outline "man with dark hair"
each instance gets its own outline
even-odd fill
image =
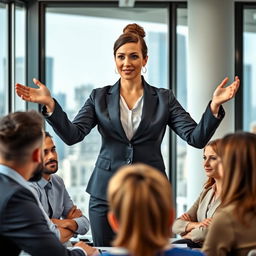
[[[65,187],[63,179],[55,173],[58,171],[58,156],[56,151],[56,147],[53,140],[51,135],[47,132],[45,132],[45,136],[43,144],[44,157],[43,162],[43,171],[42,178],[37,181],[31,182],[31,185],[35,191],[45,211],[49,217],[58,227],[70,230],[74,234],[79,234],[84,235],[89,229],[89,220],[82,214],[81,210],[76,207],[70,197]]]
[[[49,228],[49,219],[40,208],[40,203],[32,190],[28,184],[28,180],[36,173],[40,173],[42,160],[42,148],[43,134],[42,129],[43,121],[40,115],[35,111],[29,112],[20,112],[12,113],[4,117],[0,121],[0,217],[0,244],[1,252],[5,251],[7,255],[16,256],[23,250],[33,256],[60,256],[73,255],[90,256],[98,251],[82,242],[77,243],[71,250],[67,250]]]

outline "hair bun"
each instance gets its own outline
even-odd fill
[[[144,38],[146,34],[143,28],[144,27],[142,27],[135,23],[131,24],[129,24],[123,29],[123,33],[133,33],[138,35],[143,38]]]

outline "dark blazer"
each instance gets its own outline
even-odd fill
[[[49,229],[46,221],[42,213],[32,192],[20,185],[10,178],[0,173],[0,244],[1,254],[6,251],[5,255],[12,256],[20,255],[19,254],[22,249],[33,256],[65,256],[69,255],[78,256],[84,256],[84,253],[80,250],[69,251],[64,247],[53,233]]]
[[[209,105],[198,125],[182,107],[174,96],[171,90],[157,88],[149,85],[142,78],[144,87],[144,102],[141,121],[139,126],[131,141],[128,140],[122,126],[120,119],[120,111],[119,102],[120,98],[119,85],[119,81],[112,86],[107,86],[102,88],[94,89],[86,102],[72,122],[67,117],[58,103],[56,102],[55,109],[52,115],[47,118],[48,123],[53,127],[55,131],[64,142],[69,145],[82,141],[87,134],[97,125],[102,138],[102,144],[98,158],[96,162],[94,170],[87,187],[87,192],[93,196],[102,199],[106,199],[106,190],[109,179],[120,166],[133,163],[140,162],[150,165],[165,173],[165,168],[161,152],[161,144],[167,125],[192,146],[199,148],[203,148],[209,140],[215,131],[224,115],[224,111],[221,107],[219,118],[215,118],[212,114]]]

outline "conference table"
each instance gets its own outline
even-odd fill
[[[72,248],[72,244],[79,241],[92,241],[91,236],[86,235],[84,236],[80,236],[80,234],[77,238],[73,238],[67,243],[65,243],[65,246],[68,248]],[[112,247],[95,247],[98,248],[101,252],[105,252],[111,250]],[[173,247],[186,248],[187,248],[187,244],[172,244]],[[23,251],[18,255],[21,256],[31,256],[31,255]],[[170,238],[170,244],[174,241],[178,239],[179,238]]]

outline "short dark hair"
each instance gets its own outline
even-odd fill
[[[11,113],[5,116],[0,119],[0,154],[5,160],[10,161],[14,161],[17,163],[22,163],[26,161],[29,151],[33,146],[41,140],[42,142],[43,134],[43,118],[37,111],[32,110],[25,112],[17,112]]]
[[[45,137],[53,138],[52,137],[52,135],[47,131],[45,131]]]

